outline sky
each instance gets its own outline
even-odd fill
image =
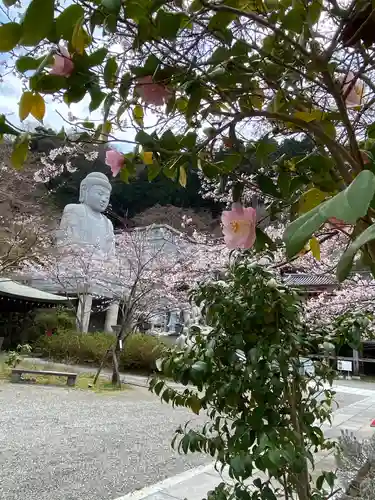
[[[90,114],[89,109],[90,97],[86,96],[80,103],[72,103],[69,108],[65,103],[56,101],[52,96],[45,96],[46,108],[46,114],[43,121],[43,125],[58,131],[63,127],[69,131],[70,125],[63,120],[67,119],[69,113],[81,120],[88,119],[99,123],[101,119],[101,113],[100,109]],[[13,74],[7,74],[0,82],[0,114],[5,114],[8,120],[13,124],[20,127],[25,127],[28,131],[41,124],[32,117],[27,118],[21,125],[18,113],[18,105],[22,92],[22,82],[15,73]],[[0,23],[5,23],[11,20],[18,21],[20,14],[24,11],[30,0],[21,0],[22,6],[19,8],[13,7],[9,9],[4,8],[2,2],[0,5]],[[131,128],[124,132],[114,130],[113,133],[119,141],[124,140],[133,141],[136,133],[135,129]],[[118,142],[112,146],[124,152],[134,149],[131,144]],[[145,116],[145,122],[146,126],[152,126],[156,122],[156,118],[146,111]],[[6,62],[9,56],[5,53],[0,53],[0,75],[4,73],[4,68],[3,63]],[[111,51],[120,53],[123,49],[118,45],[111,46]],[[71,2],[68,0],[64,3],[68,6]]]

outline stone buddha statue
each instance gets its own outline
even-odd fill
[[[108,205],[112,188],[106,175],[99,172],[92,172],[83,179],[80,185],[80,189],[79,204],[69,204],[65,207],[60,224],[60,228],[57,233],[57,245],[60,246],[73,244],[82,247],[88,245],[95,249],[98,254],[106,258],[114,257],[115,253],[115,240],[112,222],[103,214]]]

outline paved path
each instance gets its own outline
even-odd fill
[[[375,384],[369,385],[359,381],[338,381],[334,388],[337,392],[336,400],[340,407],[335,411],[332,426],[324,425],[323,429],[327,437],[338,437],[342,430],[347,429],[354,432],[359,439],[369,437],[375,432],[370,427],[370,423],[375,417]],[[225,471],[221,477],[211,463],[177,475],[142,489],[117,498],[117,500],[200,500],[207,497],[207,492],[215,488],[223,479],[230,481],[229,475]],[[316,469],[314,473],[315,478],[321,470],[335,470],[335,461],[332,453],[322,453],[316,457]]]

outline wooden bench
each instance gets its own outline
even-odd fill
[[[12,382],[17,382],[21,381],[22,374],[43,375],[55,376],[62,377],[67,377],[67,386],[75,386],[76,380],[78,374],[76,373],[61,372],[51,371],[33,370],[25,368],[13,368],[11,378]]]

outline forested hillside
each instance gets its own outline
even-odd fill
[[[127,184],[118,178],[112,178],[109,168],[105,163],[105,149],[99,150],[96,160],[87,160],[83,152],[74,157],[62,154],[53,159],[61,167],[61,173],[45,183],[35,182],[33,176],[42,165],[41,158],[48,158],[49,153],[62,146],[61,139],[50,131],[51,137],[33,141],[29,159],[23,170],[12,176],[8,176],[10,150],[6,143],[1,145],[2,185],[0,192],[0,215],[3,227],[25,214],[37,215],[56,225],[65,204],[78,202],[80,181],[91,171],[100,171],[108,175],[113,187],[111,202],[107,215],[111,218],[116,228],[154,223],[167,223],[177,228],[181,228],[182,216],[193,219],[193,224],[198,230],[210,232],[215,235],[219,234],[219,217],[224,205],[202,193],[198,173],[190,175],[185,189],[176,182],[164,176],[158,176],[153,182],[148,182],[147,169],[141,166],[136,177]],[[262,160],[264,169],[273,169],[272,165],[280,156],[295,157],[305,152],[312,146],[307,142],[300,142],[293,139],[284,141],[281,145],[274,144],[266,162]],[[249,174],[255,166],[250,162],[243,167],[244,173]],[[69,160],[76,171],[70,172],[64,166]],[[254,154],[254,164],[259,161],[259,155]]]

